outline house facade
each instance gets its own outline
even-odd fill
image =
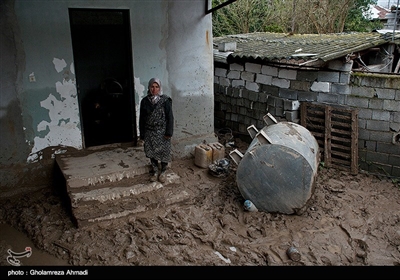
[[[211,13],[206,13],[205,0],[183,1],[99,1],[81,0],[41,1],[5,0],[0,2],[1,19],[1,38],[0,42],[1,66],[0,130],[1,136],[0,147],[0,194],[6,196],[20,191],[51,183],[55,155],[69,151],[79,151],[107,145],[122,144],[135,145],[138,137],[138,116],[140,99],[146,95],[148,82],[151,77],[161,78],[164,93],[172,97],[175,118],[173,144],[173,156],[177,158],[189,156],[195,146],[203,141],[215,141],[214,126],[212,24]]]
[[[349,148],[348,158],[355,146],[358,169],[396,178],[400,178],[400,77],[398,73],[399,57],[396,41],[391,40],[399,34],[382,35],[378,33],[332,35],[296,35],[260,33],[258,34],[240,34],[214,38],[214,61],[215,128],[223,130],[227,128],[240,135],[248,135],[248,127],[252,125],[261,130],[266,124],[263,118],[268,112],[279,121],[301,122],[301,104],[315,103],[334,108],[338,106],[356,112],[356,144]],[[330,128],[326,127],[322,131],[323,135]]]

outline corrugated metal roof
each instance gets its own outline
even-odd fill
[[[222,62],[233,62],[238,60],[255,61],[261,60],[267,62],[281,63],[293,65],[319,66],[330,60],[336,59],[351,54],[388,43],[393,40],[393,33],[365,32],[340,33],[336,34],[298,34],[257,32],[255,33],[239,34],[213,38],[214,44],[214,60]],[[224,52],[218,50],[219,43],[231,43],[236,41],[236,50],[232,51]],[[400,43],[400,33],[395,33],[394,38],[396,43]]]

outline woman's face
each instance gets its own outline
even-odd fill
[[[150,91],[152,95],[158,95],[160,91],[160,85],[159,87],[158,83],[154,82],[150,87]]]

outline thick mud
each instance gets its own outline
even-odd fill
[[[212,176],[207,170],[196,166],[193,159],[175,160],[170,168],[182,178],[175,187],[190,193],[190,199],[180,203],[118,219],[96,223],[83,228],[76,228],[60,197],[55,194],[50,187],[39,191],[5,199],[1,202],[0,222],[8,225],[25,234],[38,249],[71,266],[398,266],[400,262],[400,186],[398,181],[388,178],[365,174],[352,175],[348,172],[330,168],[319,167],[314,194],[302,214],[289,215],[274,213],[246,211],[243,206],[244,200],[236,186],[235,166],[231,165],[228,176],[222,177]],[[0,266],[10,266],[6,259],[8,249],[19,250],[9,237],[2,233],[0,247]],[[291,259],[287,252],[288,247],[295,247],[299,254]],[[20,258],[22,265],[30,265],[27,260]],[[154,200],[163,199],[154,194]]]

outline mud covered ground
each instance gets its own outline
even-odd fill
[[[44,188],[36,192],[1,200],[0,222],[8,224],[26,234],[38,248],[73,266],[400,266],[400,186],[398,181],[388,178],[365,174],[351,175],[349,172],[319,167],[315,191],[304,212],[300,215],[291,215],[245,211],[243,207],[244,200],[237,187],[235,177],[235,167],[232,163],[229,175],[221,178],[210,175],[208,170],[194,166],[194,159],[174,160],[171,169],[181,177],[181,183],[177,187],[195,194],[189,201],[116,220],[98,223],[82,228],[75,228],[59,196],[55,195],[51,188]],[[286,249],[293,245],[300,252],[300,259],[294,261],[287,256]],[[6,256],[10,246],[7,240],[1,240],[0,256]],[[0,258],[0,266],[9,266],[5,258]],[[243,152],[247,149],[242,145]]]

